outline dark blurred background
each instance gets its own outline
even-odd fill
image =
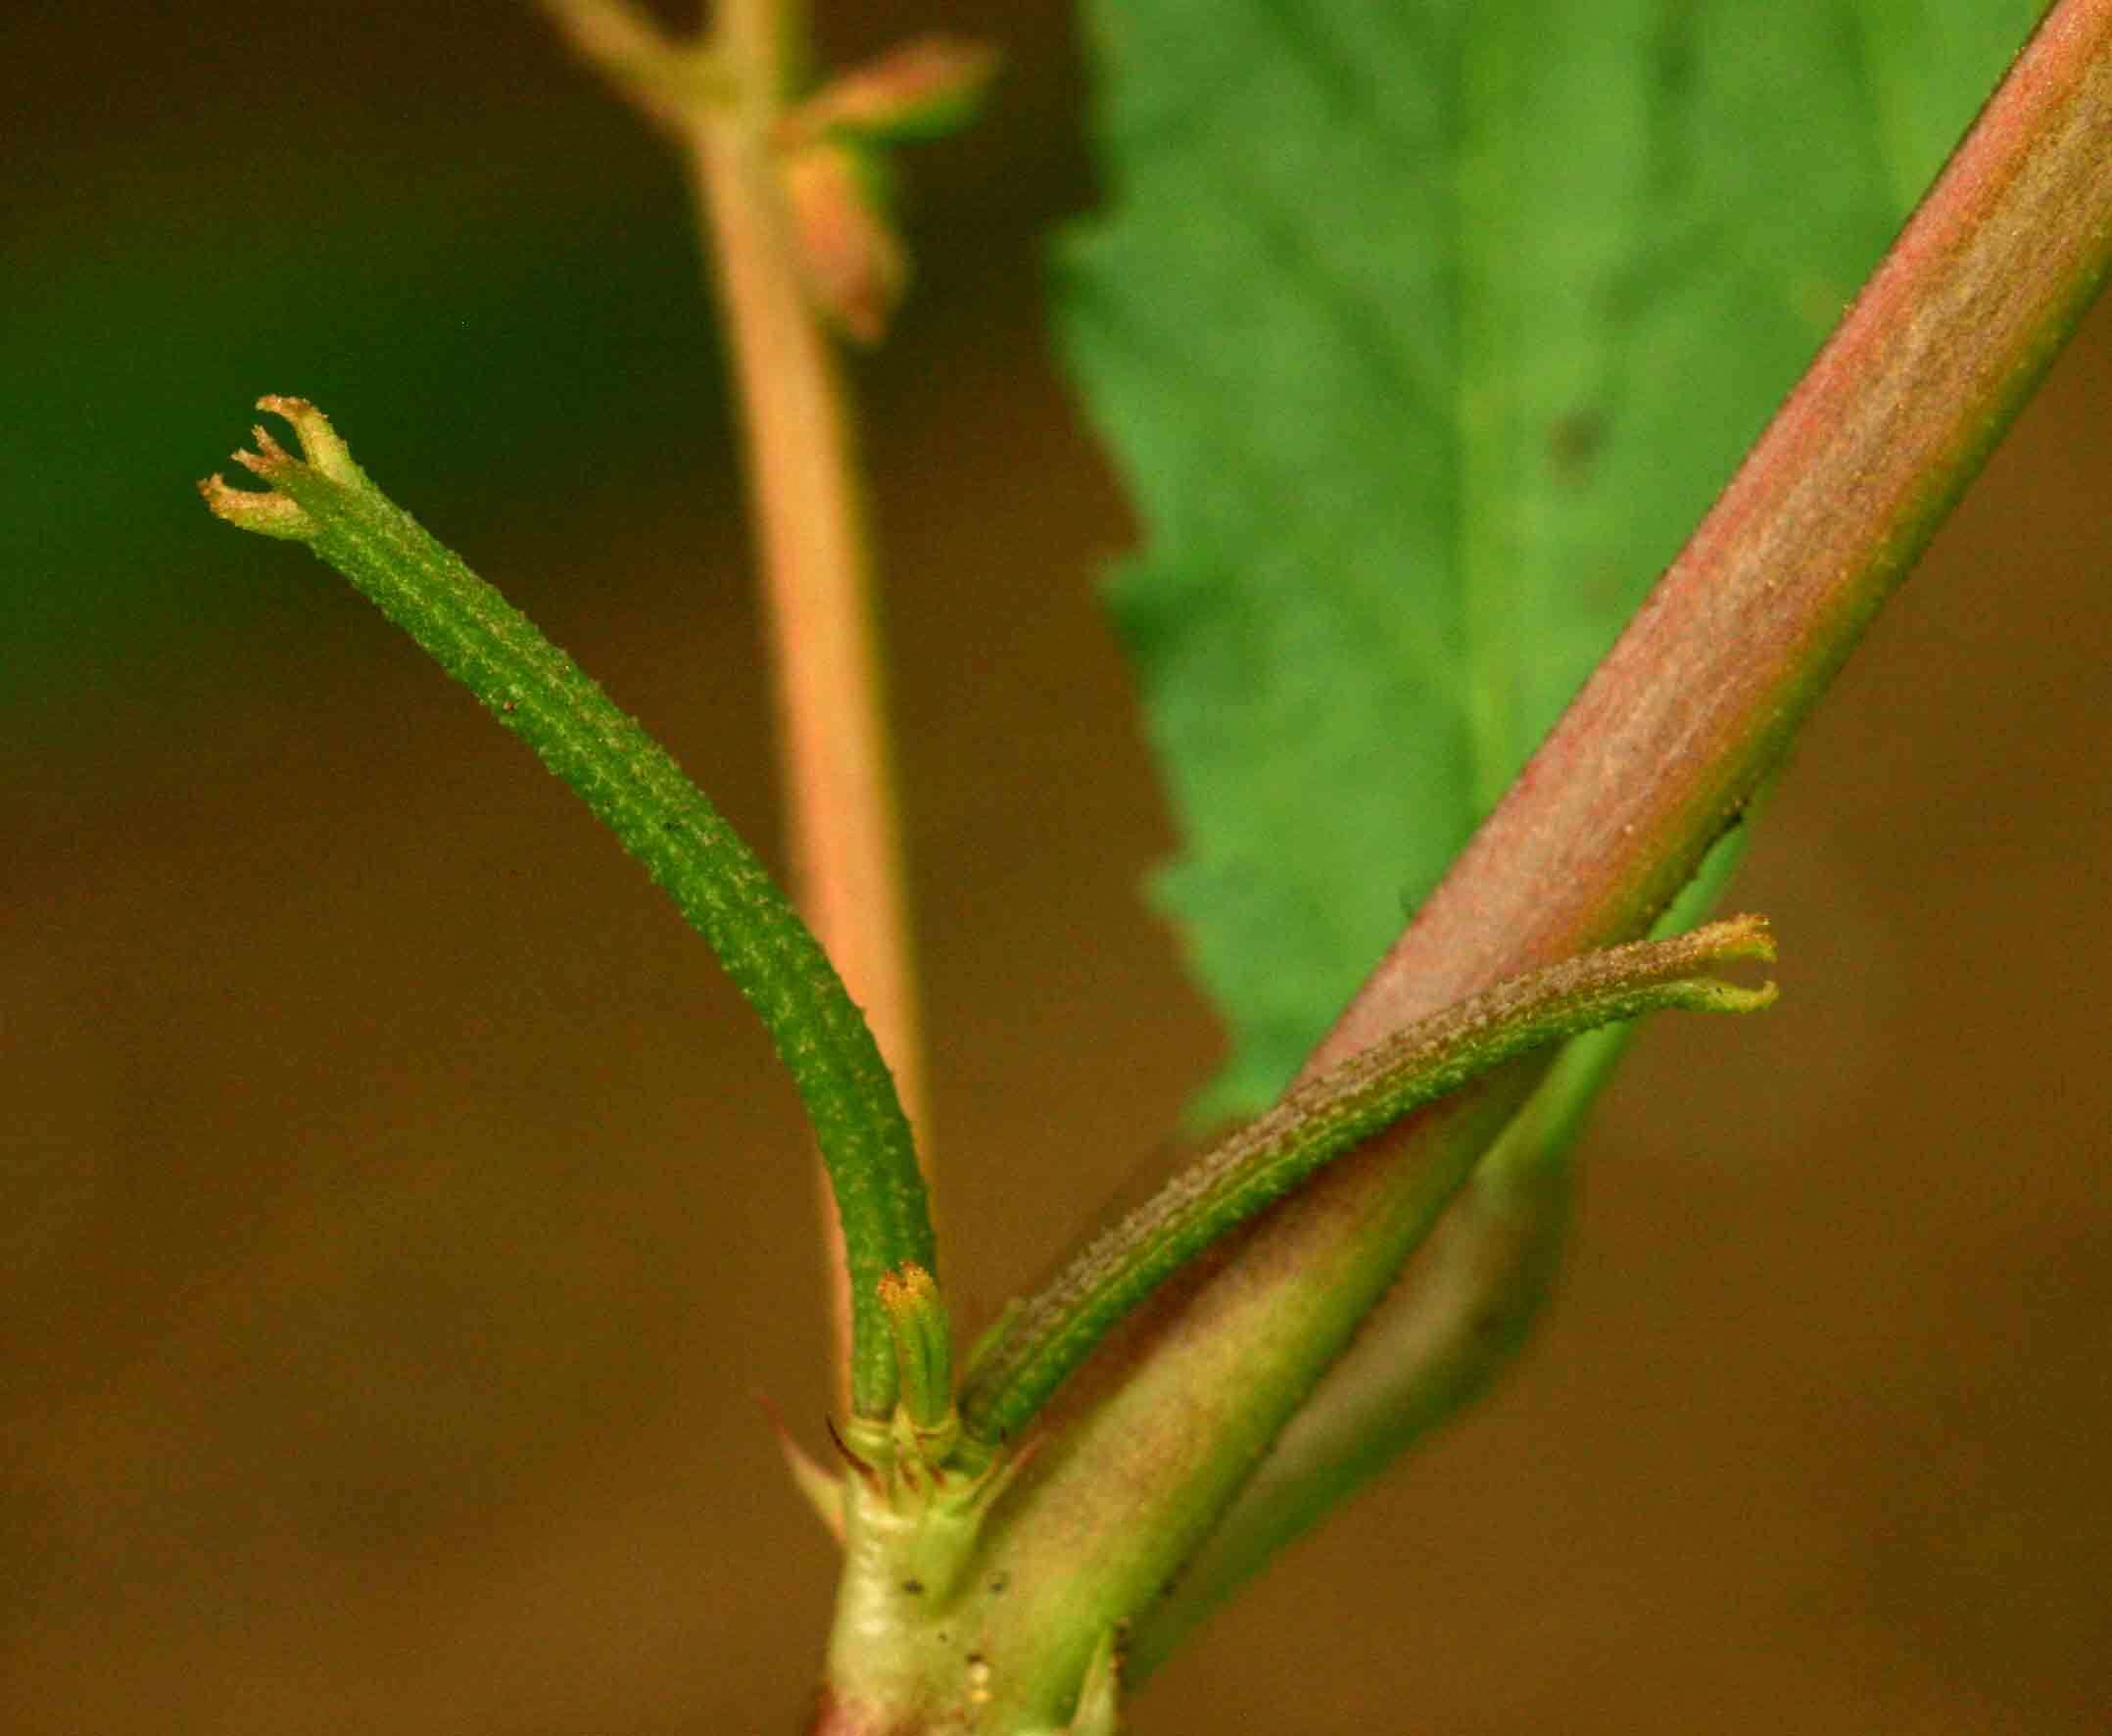
[[[704,950],[560,788],[309,556],[211,521],[190,487],[243,438],[260,392],[315,398],[370,471],[576,652],[775,853],[767,698],[714,337],[674,161],[515,5],[168,9],[17,3],[0,20],[12,113],[0,319],[0,1728],[29,1736],[182,1731],[606,1736],[793,1727],[813,1682],[832,1594],[832,1547],[787,1487],[753,1394],[768,1391],[812,1443],[826,1400],[807,1156],[792,1095]],[[1770,814],[1734,901],[1777,917],[1786,1000],[1765,1022],[1654,1029],[1600,1118],[1567,1292],[1518,1378],[1226,1613],[1140,1700],[1140,1731],[2096,1731],[2105,1725],[2112,1525],[2103,1494],[2112,1269],[2105,902],[2111,321],[2100,312],[1839,687]],[[984,123],[912,165],[921,281],[893,343],[862,365],[936,1071],[950,1283],[978,1316],[1044,1261],[1175,1122],[1217,1039],[1136,881],[1173,844],[1092,582],[1135,533],[1049,357],[1039,262],[1051,227],[1090,205],[1077,50],[1061,5],[824,4],[825,41],[845,58],[936,24],[995,39],[1011,68]]]

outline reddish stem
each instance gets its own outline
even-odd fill
[[[1612,651],[1310,1063],[1320,1069],[1426,1013],[1526,969],[1643,933],[1784,754],[1796,729],[2021,406],[2104,281],[2112,246],[2112,0],[2066,0],[2050,14],[1839,330]],[[1537,1075],[1521,1067],[1434,1105],[1327,1172],[1161,1301],[1071,1402],[1065,1446],[1024,1500],[1010,1538],[1024,1560],[1046,1548],[1081,1575],[1148,1602],[1324,1372]],[[1140,1673],[1155,1662],[1147,1639],[1131,1657]]]
[[[1527,968],[1644,932],[1771,768],[1878,608],[1926,546],[2101,287],[2112,252],[2112,0],[2065,0],[2045,21],[1848,315],[1612,651],[1309,1063],[1310,1074],[1413,1019]]]

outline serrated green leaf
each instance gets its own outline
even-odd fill
[[[1273,1097],[1604,651],[1849,298],[2037,16],[2033,0],[1223,0],[1205,19],[1176,0],[1098,0],[1098,141],[1112,208],[1063,250],[1061,325],[1073,368],[1126,473],[1149,536],[1109,586],[1185,844],[1155,886],[1230,1030],[1231,1055],[1202,1108],[1244,1113]]]

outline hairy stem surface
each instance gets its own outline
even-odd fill
[[[257,453],[235,455],[272,493],[237,491],[216,476],[202,487],[214,511],[242,527],[309,544],[461,683],[609,826],[711,945],[740,989],[761,1015],[800,1092],[828,1168],[846,1243],[855,1313],[851,1380],[852,1408],[863,1417],[891,1416],[897,1389],[896,1360],[878,1289],[882,1274],[913,1264],[928,1273],[936,1265],[934,1239],[909,1129],[872,1034],[814,937],[778,892],[762,865],[666,752],[521,613],[371,484],[318,411],[302,401],[268,397],[259,405],[295,424],[308,458],[296,459],[260,428]]]
[[[1663,1008],[1741,1012],[1770,1004],[1774,989],[1739,989],[1706,974],[1727,961],[1774,956],[1764,921],[1748,917],[1719,923],[1672,940],[1607,949],[1518,979],[1419,1021],[1306,1084],[1185,1169],[1155,1196],[1091,1243],[1021,1310],[972,1372],[962,1400],[963,1427],[971,1440],[990,1448],[1018,1434],[1057,1386],[1114,1326],[1182,1265],[1295,1187],[1324,1165],[1412,1110],[1534,1048]]]

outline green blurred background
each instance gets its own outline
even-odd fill
[[[807,1163],[792,1095],[706,953],[567,796],[312,559],[211,521],[190,485],[242,440],[260,392],[315,398],[380,481],[512,595],[659,733],[753,839],[775,840],[768,704],[714,337],[673,160],[514,4],[394,9],[339,4],[219,12],[18,4],[0,18],[0,60],[16,76],[0,316],[0,1727],[12,1732],[654,1732],[792,1728],[812,1683],[831,1594],[832,1548],[787,1488],[752,1394],[767,1390],[812,1443],[826,1398]],[[1140,1701],[1139,1729],[2097,1731],[2104,1721],[2112,1523],[2103,1495],[2112,1278],[2104,930],[2112,317],[2099,313],[1842,683],[1790,775],[1735,897],[1778,919],[1786,1003],[1759,1025],[1654,1030],[1601,1117],[1567,1292],[1519,1378],[1229,1611]],[[825,42],[845,59],[934,24],[993,38],[1011,69],[984,124],[912,165],[921,281],[893,343],[862,365],[934,1045],[950,1283],[978,1317],[1049,1257],[1174,1123],[1217,1042],[1135,882],[1172,844],[1092,581],[1134,533],[1048,357],[1039,260],[1050,226],[1089,206],[1077,53],[1062,6],[823,5]]]

